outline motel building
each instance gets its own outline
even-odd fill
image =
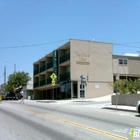
[[[34,99],[50,100],[54,99],[55,100],[69,99],[84,98],[94,98],[112,94],[114,92],[111,83],[115,81],[118,76],[121,79],[130,79],[128,78],[134,79],[140,77],[140,56],[116,55],[111,54],[113,49],[113,44],[109,43],[99,42],[84,40],[70,39],[67,43],[61,46],[40,59],[33,64],[33,68],[34,74],[33,78],[34,86]]]

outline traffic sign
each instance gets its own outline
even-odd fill
[[[52,84],[54,87],[55,83],[55,80],[52,80]]]
[[[50,77],[52,80],[52,81],[56,79],[57,77],[57,75],[53,73]]]
[[[84,80],[85,79],[82,74],[80,77],[81,80]]]

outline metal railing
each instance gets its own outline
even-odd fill
[[[43,80],[40,81],[40,86],[46,85],[46,80],[45,79]]]
[[[45,81],[47,81],[46,84],[49,84],[53,81],[51,80],[53,79],[49,78]]]
[[[45,65],[41,67],[40,68],[40,72],[42,72],[46,70],[46,65]]]
[[[47,64],[47,69],[54,67],[53,66],[53,62],[51,62]]]
[[[70,60],[70,53],[67,53],[67,54],[61,57],[60,58],[60,63],[62,63],[68,60]]]
[[[39,68],[34,70],[34,75],[38,74],[39,72]]]
[[[67,73],[60,74],[60,81],[64,81],[70,79],[70,72],[65,72]]]
[[[39,82],[35,82],[34,84],[34,88],[39,86]]]

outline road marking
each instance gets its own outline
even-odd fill
[[[129,129],[128,128],[124,128],[124,129],[112,130],[119,133],[123,133],[127,134],[127,133]]]
[[[44,114],[39,112],[33,111],[35,110],[24,109],[25,111],[30,112],[39,116],[42,116],[47,118],[51,118],[51,119],[59,121],[72,125],[85,129],[95,132],[105,135],[115,138],[119,139],[120,140],[128,140],[128,138],[122,136],[112,133],[98,129],[84,125],[70,121],[63,119],[53,116],[47,115],[49,114]]]

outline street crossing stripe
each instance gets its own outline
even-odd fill
[[[58,118],[54,116],[52,116],[38,112],[32,110],[26,109],[23,110],[30,112],[34,114],[48,118],[50,118],[54,120],[56,120],[67,123],[68,124],[72,125],[85,129],[95,132],[105,135],[116,138],[120,140],[130,140],[127,138],[122,136],[112,133],[98,129],[84,125],[77,123],[69,121],[64,119]]]

